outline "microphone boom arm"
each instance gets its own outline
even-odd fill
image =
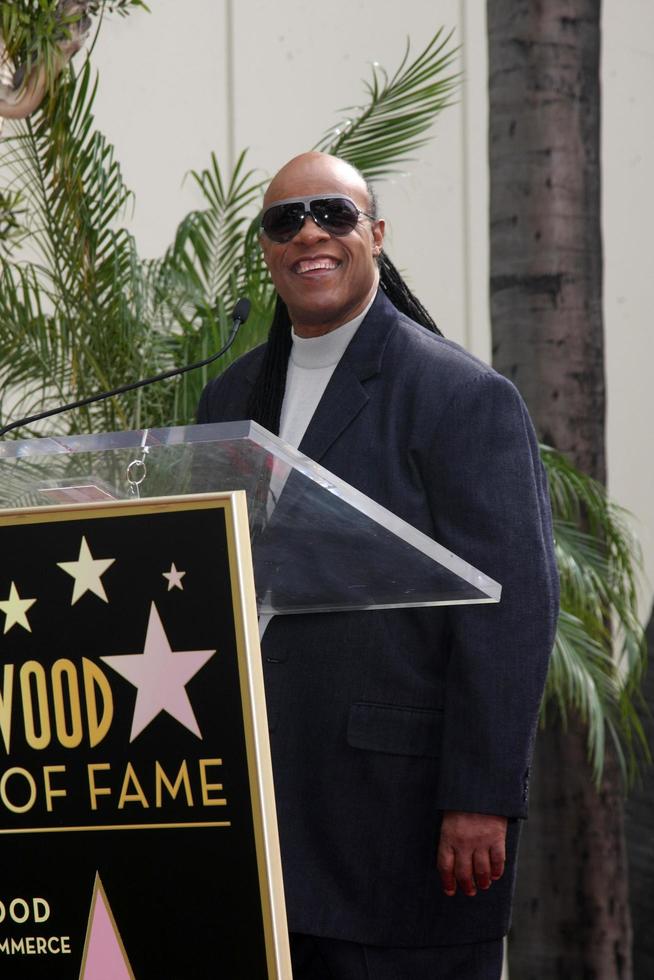
[[[232,327],[228,338],[225,344],[220,350],[209,357],[195,363],[179,368],[174,368],[142,380],[122,385],[109,391],[87,397],[65,405],[52,409],[18,420],[0,428],[0,438],[4,437],[10,431],[59,414],[161,381],[177,376],[207,365],[221,357],[232,345],[240,327],[246,320],[249,314],[250,304],[247,299],[240,299],[235,306],[232,316]]]

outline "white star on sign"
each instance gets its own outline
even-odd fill
[[[202,738],[185,686],[214,654],[217,650],[172,651],[154,601],[151,606],[143,654],[106,656],[100,658],[138,689],[130,738],[131,743],[161,711],[165,711],[198,737]]]
[[[14,582],[12,580],[8,599],[0,602],[0,608],[6,615],[3,633],[6,634],[16,623],[31,633],[31,628],[26,615],[27,610],[36,602],[36,598],[26,599],[21,599]]]
[[[176,587],[183,591],[183,585],[181,579],[185,576],[186,572],[177,570],[174,562],[173,561],[169,572],[162,573],[163,577],[168,580],[168,591],[171,591],[173,587]]]
[[[104,559],[93,559],[85,537],[83,536],[81,542],[78,561],[60,562],[56,564],[75,579],[71,605],[75,604],[81,596],[88,591],[92,592],[106,602],[109,602],[100,578],[115,560],[114,558]]]

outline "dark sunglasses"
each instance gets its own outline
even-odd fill
[[[276,202],[268,207],[262,212],[260,222],[261,228],[266,237],[276,243],[285,243],[291,240],[302,227],[308,214],[320,228],[332,235],[339,237],[347,235],[356,227],[360,215],[376,220],[372,215],[360,210],[351,198],[343,196],[326,196],[318,197],[311,196],[286,199]]]

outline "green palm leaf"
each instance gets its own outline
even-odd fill
[[[48,92],[53,93],[60,66],[59,51],[60,44],[70,39],[72,27],[87,15],[99,15],[100,24],[105,14],[114,13],[125,16],[136,8],[148,9],[143,0],[90,0],[85,9],[68,8],[58,0],[12,0],[0,3],[0,36],[16,69],[21,69],[26,78],[35,66],[45,65]]]
[[[15,354],[1,362],[0,373],[3,388],[23,386],[17,407],[29,415],[50,405],[81,398],[139,375],[153,364],[167,363],[165,346],[143,319],[145,270],[137,255],[132,236],[116,224],[130,197],[111,146],[94,127],[93,105],[97,87],[88,60],[77,78],[69,72],[50,99],[30,120],[16,123],[2,159],[12,176],[11,193],[19,195],[29,210],[28,243],[32,260],[25,264],[6,256],[3,267],[4,298],[0,302],[0,345]],[[141,401],[132,394],[82,410],[53,424],[58,429],[111,429],[136,426]],[[24,386],[26,378],[41,378],[41,385]]]
[[[587,727],[589,756],[596,781],[601,782],[607,732],[611,738],[626,782],[634,777],[638,756],[650,757],[638,711],[638,686],[646,658],[646,648],[637,608],[637,578],[641,554],[625,512],[609,499],[603,486],[574,468],[563,455],[546,446],[540,447],[548,478],[553,510],[556,554],[561,584],[561,612],[544,698],[542,720],[545,724],[554,705],[564,723],[570,710],[577,713]]]
[[[372,67],[372,79],[365,84],[368,99],[365,104],[344,109],[349,115],[320,139],[314,148],[340,156],[355,166],[371,181],[379,180],[399,171],[411,159],[411,155],[430,140],[428,132],[438,114],[452,103],[461,76],[449,73],[457,55],[457,48],[448,48],[453,33],[445,34],[442,28],[413,61],[409,61],[410,44],[407,39],[405,53],[396,72],[389,78],[385,70],[375,63]]]
[[[190,213],[178,227],[173,244],[160,262],[153,264],[151,271],[153,288],[157,304],[155,314],[159,329],[166,333],[168,354],[175,363],[182,364],[204,359],[223,345],[231,327],[231,312],[238,298],[245,295],[251,300],[252,308],[246,331],[241,333],[224,359],[214,366],[186,375],[171,389],[170,418],[185,422],[193,420],[201,389],[216,370],[223,370],[230,362],[266,335],[271,304],[272,288],[256,244],[251,235],[253,210],[258,210],[263,184],[254,171],[245,169],[245,153],[241,153],[228,180],[223,176],[216,156],[212,154],[209,169],[191,173],[205,201],[205,207]]]

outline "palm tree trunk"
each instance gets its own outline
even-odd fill
[[[568,455],[576,466],[605,482],[605,402],[600,209],[600,94],[599,90],[600,0],[488,0],[490,125],[491,233],[490,284],[494,366],[517,384],[527,402],[540,437]],[[531,816],[525,829],[509,950],[510,972],[520,980],[627,980],[631,977],[630,926],[623,821],[623,796],[615,761],[609,758],[600,794],[593,786],[585,751],[585,732],[574,723],[565,731],[556,723],[539,737],[534,770]]]
[[[567,731],[555,723],[539,735],[536,747],[529,819],[524,829],[514,907],[514,920],[509,939],[509,976],[521,980],[626,980],[631,977],[630,922],[626,873],[626,853],[623,832],[623,798],[615,760],[609,755],[605,778],[599,792],[593,787],[586,759],[585,734],[581,726],[570,724]]]
[[[654,851],[652,835],[652,815],[654,811],[654,768],[650,767],[643,774],[642,780],[630,794],[626,810],[626,829],[629,864],[629,883],[634,932],[633,967],[635,980],[650,980],[654,975],[654,893],[652,886],[654,879]],[[641,689],[646,708],[643,723],[649,746],[654,746],[654,670],[650,667],[644,679]],[[654,614],[653,610],[646,632],[649,664],[654,663]]]
[[[604,427],[605,415],[599,138],[599,0],[488,0],[491,200],[491,304],[494,365],[520,387],[543,439],[571,456],[576,465],[598,479],[605,480]]]

